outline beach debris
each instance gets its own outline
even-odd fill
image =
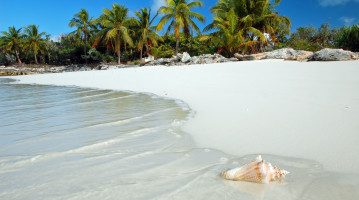
[[[222,177],[228,180],[238,181],[242,181],[258,183],[267,184],[272,181],[275,181],[282,178],[286,176],[289,172],[278,168],[274,166],[270,163],[263,160],[260,154],[256,159],[250,163],[239,168],[232,169],[224,172],[222,173]]]

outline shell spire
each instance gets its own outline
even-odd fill
[[[260,154],[256,159],[256,160],[250,163],[239,168],[232,169],[222,173],[222,177],[229,180],[238,181],[243,181],[268,184],[269,182],[277,180],[286,176],[289,172],[285,170],[280,169],[263,160]]]

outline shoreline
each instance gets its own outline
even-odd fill
[[[213,148],[237,156],[252,154],[270,154],[315,160],[323,164],[325,169],[344,172],[353,172],[359,161],[355,159],[355,153],[358,149],[354,146],[359,139],[354,132],[359,129],[355,122],[359,114],[358,110],[359,102],[355,99],[359,98],[359,61],[327,62],[317,62],[301,63],[293,61],[271,60],[260,61],[246,61],[231,63],[169,67],[156,66],[150,67],[117,69],[117,70],[80,72],[7,77],[18,80],[22,83],[88,87],[148,93],[183,101],[196,113],[195,117],[189,120],[183,127],[184,131],[190,134],[197,146],[201,148]],[[342,137],[346,134],[347,138]]]

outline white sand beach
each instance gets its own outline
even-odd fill
[[[250,154],[267,154],[313,160],[323,165],[325,170],[348,173],[355,173],[359,165],[359,158],[357,154],[359,150],[359,61],[329,62],[311,62],[303,63],[291,61],[273,60],[256,61],[203,65],[168,67],[163,66],[119,69],[115,70],[49,74],[15,77],[22,83],[48,84],[59,85],[73,85],[77,86],[151,93],[161,96],[183,100],[196,112],[195,116],[184,126],[184,130],[191,135],[198,147],[216,149],[235,156],[242,156]]]
[[[56,197],[60,199],[117,199],[121,197],[128,199],[230,199],[359,199],[359,175],[357,171],[359,164],[359,133],[359,61],[331,62],[300,62],[277,60],[263,60],[217,64],[168,67],[162,66],[125,68],[113,70],[61,73],[10,77],[18,80],[19,84],[32,84],[80,87],[66,87],[38,86],[38,93],[35,86],[11,84],[15,92],[10,94],[1,108],[10,110],[4,131],[12,130],[14,134],[4,134],[2,177],[10,181],[0,184],[2,198],[29,198]],[[263,159],[291,173],[283,180],[266,185],[245,182],[225,180],[219,176],[224,170],[238,167],[255,158],[258,154],[262,154]],[[184,115],[191,116],[182,127],[182,121],[171,120],[169,125],[162,126],[169,119],[183,119]],[[178,105],[170,99],[178,99],[177,103],[183,106],[179,112],[172,103]],[[35,106],[20,104],[28,99],[35,102]],[[110,99],[123,99],[119,105]],[[111,90],[132,91],[123,94]],[[27,130],[36,137],[27,138]],[[15,99],[13,104],[9,104],[12,95]],[[20,119],[20,130],[15,122]],[[121,111],[132,113],[123,116]],[[83,127],[72,131],[72,127]],[[25,107],[24,116],[20,113]],[[19,89],[24,92],[18,94]]]

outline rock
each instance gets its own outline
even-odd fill
[[[192,63],[195,64],[202,64],[200,62],[200,58],[198,56],[194,56],[193,58],[192,56]]]
[[[266,58],[268,53],[269,52],[264,52],[262,53],[254,54],[256,58],[254,59],[257,60],[261,60]]]
[[[239,60],[237,58],[233,57],[226,60],[229,62],[237,62]]]
[[[183,54],[182,53],[178,53],[177,56],[173,56],[173,58],[179,58],[181,60],[183,58]]]
[[[222,58],[217,58],[216,61],[217,63],[221,63],[228,62],[228,59],[224,57]]]
[[[229,62],[227,58],[219,54],[214,54],[214,60],[216,63],[220,63]]]
[[[309,51],[300,51],[300,52],[297,56],[295,60],[302,62],[307,62],[311,57],[311,55],[312,57],[314,53]]]
[[[316,52],[311,56],[310,60],[313,61],[344,61],[353,59],[353,52],[342,50],[344,49],[332,49],[326,48]],[[354,56],[355,58],[355,55]]]
[[[108,70],[108,67],[110,66],[106,65],[102,64],[104,65],[99,65],[99,70]]]
[[[210,58],[206,58],[205,60],[204,58],[204,63],[207,64],[211,64],[216,62],[214,60]]]
[[[80,67],[78,71],[88,71],[88,68],[86,67],[81,67],[81,69]]]
[[[165,64],[165,62],[163,58],[161,58],[154,61],[154,63],[158,65]]]
[[[120,68],[119,66],[110,66],[109,65],[108,70],[112,70]]]
[[[191,60],[191,56],[186,52],[184,52],[182,58],[181,57],[181,62],[186,63],[190,62]]]
[[[234,57],[241,61],[243,61],[256,60],[256,58],[255,54],[248,55],[244,55],[237,53],[236,54],[235,52]]]
[[[298,50],[298,51],[291,48],[285,48],[277,50],[267,53],[267,56],[266,54],[265,59],[283,59],[287,60],[304,61],[308,61],[313,54],[313,53],[308,51]]]
[[[265,58],[268,59],[287,59],[296,60],[296,58],[298,55],[298,51],[295,50],[291,48],[284,48],[282,49],[275,50],[273,51],[268,53]]]
[[[241,61],[243,60],[243,56],[245,56],[238,53],[236,53],[235,52],[234,57],[240,61]]]
[[[148,62],[153,61],[155,60],[154,56],[150,55],[148,57],[144,58],[144,62]]]
[[[233,58],[226,58],[223,56],[219,54],[212,54],[214,55],[208,54],[198,56],[194,56],[192,57],[186,52],[182,53],[184,54],[178,53],[178,55],[176,56],[172,56],[172,58],[161,58],[150,62],[145,65],[150,66],[158,65],[173,66],[185,65],[200,64],[205,64],[220,63],[238,61],[237,59]]]
[[[175,62],[181,62],[181,60],[183,56],[183,55],[179,53],[177,56],[172,56],[172,60]]]
[[[359,60],[359,52],[353,52],[352,57],[353,60]]]

